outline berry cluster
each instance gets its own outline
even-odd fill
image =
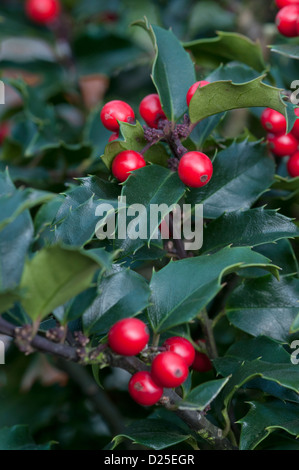
[[[278,31],[283,35],[287,37],[294,37],[299,36],[299,0],[276,0],[276,6],[280,9],[277,15],[275,20]]]
[[[177,151],[175,158],[171,158],[169,162],[169,167],[174,170],[178,170],[178,174],[183,183],[190,187],[198,188],[204,186],[210,181],[213,171],[213,166],[209,157],[203,153],[198,151],[194,151],[188,152],[181,144],[180,139],[184,140],[190,133],[189,124],[185,118],[184,124],[177,124],[174,129],[167,119],[162,107],[158,94],[150,94],[141,101],[139,108],[139,112],[148,127],[144,126],[144,137],[148,142],[153,144],[159,141],[175,143]],[[101,111],[100,116],[103,125],[113,133],[109,139],[109,143],[119,138],[119,122],[134,123],[135,117],[134,111],[126,102],[118,100],[114,100],[105,104]],[[131,172],[143,167],[146,165],[142,152],[137,152],[134,150],[126,150],[119,153],[114,159],[112,165],[112,172],[114,176],[118,181],[123,182],[127,179]],[[187,105],[189,105],[194,94],[198,87],[202,87],[210,83],[206,81],[198,81],[191,86],[187,93],[186,97]]]
[[[156,404],[162,397],[164,388],[170,388],[179,387],[187,379],[189,371],[188,368],[192,366],[195,370],[203,372],[211,369],[212,366],[209,359],[205,354],[197,352],[189,341],[181,336],[168,338],[162,345],[161,351],[156,354],[152,362],[150,371],[140,371],[134,374],[130,379],[128,388],[131,396],[139,405],[150,406]],[[136,318],[126,318],[115,323],[108,332],[108,343],[112,351],[118,354],[128,356],[133,356],[138,354],[144,350],[149,340],[149,332],[147,326],[140,320]]]
[[[287,164],[288,171],[291,177],[295,177],[299,176],[299,119],[295,121],[295,123],[291,133],[287,134],[286,131],[286,119],[282,114],[272,109],[268,108],[263,111],[261,118],[261,124],[268,133],[267,138],[270,148],[274,155],[278,157],[283,157],[288,156],[290,157]],[[295,108],[295,113],[299,118],[299,108]]]

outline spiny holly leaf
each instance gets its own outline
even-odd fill
[[[212,71],[205,79],[210,82],[220,81],[222,80],[226,81],[230,80],[234,83],[243,83],[248,82],[257,78],[260,76],[260,73],[248,66],[244,64],[237,62],[230,62],[224,65],[222,63],[218,68]]]
[[[22,199],[22,192],[17,191],[7,172],[0,174],[0,201],[0,205],[3,209],[4,218],[0,235],[0,285],[2,290],[11,289],[18,285],[22,274],[25,259],[27,251],[32,241],[33,233],[33,225],[29,211],[25,209],[28,201]],[[8,204],[8,200],[18,199],[21,193],[21,201],[15,204]],[[15,211],[15,218],[7,209],[9,205],[11,211]],[[24,208],[22,212],[18,203]],[[20,215],[17,215],[19,210]]]
[[[299,192],[299,177],[293,178],[285,178],[278,175],[275,175],[275,181],[272,186],[273,189],[284,191],[291,191],[289,192],[295,193]]]
[[[260,143],[244,141],[240,143],[234,143],[226,149],[218,153],[213,162],[213,176],[209,184],[199,189],[192,189],[187,195],[187,202],[200,204],[204,204],[204,218],[216,218],[226,212],[249,208],[272,183],[274,176],[275,167],[274,163],[267,155],[266,147]]]
[[[143,420],[136,421],[127,427],[124,433],[113,438],[113,450],[126,438],[137,444],[142,445],[150,449],[156,450],[160,450],[179,444],[188,440],[192,437],[190,434],[184,427],[180,427],[172,422],[169,422],[163,419],[149,419]]]
[[[299,312],[298,295],[299,283],[299,279],[286,277],[278,281],[270,276],[266,276],[262,278],[247,280],[232,293],[227,304],[227,315],[231,323],[238,328],[254,336],[265,335],[281,341],[288,341],[292,324]]]
[[[226,61],[238,61],[246,64],[259,72],[263,72],[266,68],[261,47],[259,42],[254,42],[242,35],[237,33],[217,31],[217,37],[211,38],[206,38],[184,43],[185,49],[190,50],[199,65],[207,61],[211,64],[216,65],[220,64]]]
[[[87,334],[100,333],[106,333],[111,326],[117,321],[123,318],[135,316],[147,307],[149,303],[150,290],[148,284],[144,278],[135,272],[128,269],[122,269],[118,272],[114,272],[103,279],[98,286],[98,295],[92,303],[86,310],[83,315],[83,322],[84,330]]]
[[[253,402],[249,402],[251,408],[247,415],[238,421],[242,426],[240,442],[240,450],[253,450],[265,439],[273,432],[278,430],[282,430],[298,438],[299,436],[299,405],[289,403],[285,403],[279,400],[272,400],[265,403]]]
[[[234,83],[231,81],[221,81],[210,83],[204,87],[198,88],[193,96],[189,106],[189,113],[192,124],[203,119],[218,113],[235,109],[254,107],[269,107],[279,112],[285,116],[287,120],[287,126],[288,132],[290,132],[297,118],[294,112],[295,106],[288,102],[283,101],[280,89],[270,86],[261,81],[265,78],[265,74],[253,80],[245,83]]]
[[[261,255],[255,253],[248,248],[232,248],[228,247],[212,255],[202,256],[181,260],[176,262],[172,262],[158,272],[154,272],[150,285],[152,293],[151,300],[152,304],[148,310],[149,319],[155,332],[164,331],[172,327],[189,321],[196,317],[200,312],[209,302],[222,288],[221,284],[223,276],[228,273],[250,266],[254,266],[258,265],[263,268],[275,272],[276,268],[269,264],[269,260]],[[173,293],[169,297],[169,291]]]
[[[286,350],[283,345],[265,336],[259,336],[259,337],[243,340],[233,344],[229,349],[225,355],[229,357],[234,356],[238,361],[242,360],[251,361],[256,359],[260,359],[265,362],[274,363],[285,364],[289,365],[291,360],[291,356]],[[280,385],[275,382],[260,378],[256,378],[249,381],[244,385],[245,388],[262,390],[266,394],[288,401],[299,403],[299,394]]]
[[[13,187],[12,190],[4,195],[0,196],[0,231],[7,226],[7,225],[15,220],[17,216],[24,212],[25,210],[30,209],[36,206],[49,201],[55,197],[55,194],[44,191],[40,191],[29,188],[25,189],[18,189],[18,190]],[[0,184],[3,185],[3,174],[0,173]]]
[[[154,25],[150,25],[146,19],[142,21],[135,22],[134,25],[140,26],[149,34],[154,46],[156,55],[153,66],[152,74],[152,78],[160,98],[163,109],[168,119],[172,121],[178,120],[187,110],[186,97],[189,88],[196,80],[194,68],[190,55],[186,52],[179,41],[171,30],[166,30]]]
[[[282,44],[280,45],[276,45],[270,46],[271,48],[271,52],[277,53],[290,58],[295,59],[299,59],[299,46],[296,44]]]
[[[135,239],[135,233],[136,227],[133,221],[139,215],[138,212],[132,216],[127,214],[127,236],[123,239],[116,239],[115,243],[115,247],[122,250],[122,257],[139,250],[143,245],[148,244],[158,230],[158,227],[164,217],[171,211],[171,207],[179,201],[184,195],[186,188],[178,176],[177,172],[173,172],[158,165],[152,165],[142,168],[132,173],[125,183],[122,190],[122,197],[125,197],[127,206],[139,204],[146,208],[146,220],[139,222],[139,231],[146,230],[146,238],[139,238]],[[150,218],[151,210],[156,205],[161,205],[161,213],[154,227],[150,227]]]
[[[204,239],[203,252],[214,251],[230,244],[237,246],[256,246],[279,240],[285,238],[299,237],[299,230],[293,222],[288,218],[280,214],[275,210],[268,210],[262,207],[243,211],[239,211],[226,213],[217,219],[211,222],[204,231],[203,238]]]
[[[35,256],[26,262],[21,282],[21,286],[24,290],[26,295],[22,301],[22,305],[32,320],[43,319],[56,308],[89,287],[93,278],[94,273],[99,269],[104,270],[108,268],[111,261],[107,260],[107,253],[103,251],[95,253],[66,247],[56,246],[44,248],[35,254]]]
[[[82,246],[92,239],[94,235],[98,218],[96,215],[96,208],[102,203],[111,203],[116,204],[120,189],[119,185],[102,180],[95,176],[80,178],[80,186],[76,187],[65,193],[65,200],[60,206],[52,225],[55,229],[54,234],[54,240],[56,243],[60,242],[74,246]]]
[[[279,272],[280,277],[292,275],[296,275],[299,271],[299,268],[297,259],[290,241],[287,239],[282,239],[276,242],[263,245],[261,245],[255,248],[255,251],[270,259],[272,263],[281,268]],[[257,277],[265,275],[261,270],[254,269],[250,271],[250,274],[248,270],[248,277]],[[241,275],[244,276],[244,270]]]
[[[297,372],[297,366],[292,364],[290,360],[289,363],[268,362],[258,359],[250,361],[245,361],[235,357],[227,356],[213,360],[213,363],[218,373],[224,376],[231,374],[231,378],[221,393],[221,398],[223,401],[225,407],[228,407],[233,396],[238,389],[250,381],[259,377],[270,382],[273,382],[294,392],[298,395],[299,385],[299,375]]]
[[[104,154],[101,158],[110,170],[114,157],[119,153],[125,150],[130,150],[141,151],[146,146],[147,142],[144,137],[144,131],[140,123],[137,121],[135,125],[122,122],[120,126],[121,133],[124,140],[115,140],[107,144]],[[169,156],[165,148],[162,144],[156,144],[144,153],[144,157],[146,161],[159,164],[165,166]]]
[[[228,383],[229,377],[227,378],[209,381],[198,386],[191,390],[184,399],[184,400],[179,403],[179,409],[185,409],[202,411],[209,406],[212,401],[216,398],[226,384]]]
[[[16,425],[11,427],[5,427],[0,430],[0,450],[51,450],[52,445],[56,442],[50,442],[41,445],[37,445],[30,434],[27,426],[20,425]]]
[[[261,335],[255,338],[245,339],[237,342],[232,345],[227,351],[226,356],[234,356],[240,360],[244,360],[251,361],[256,359],[260,359],[265,362],[275,363],[279,363],[290,364],[290,354],[286,350],[283,345],[279,342],[270,338]]]

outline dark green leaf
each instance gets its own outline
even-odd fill
[[[247,280],[233,292],[228,302],[227,309],[227,314],[230,322],[238,328],[254,336],[265,335],[281,341],[288,341],[292,324],[298,314],[299,308],[298,304],[299,280],[295,278],[283,278],[279,281],[270,276],[266,276],[263,278]]]
[[[211,64],[216,65],[220,64],[226,61],[238,61],[246,64],[259,72],[265,71],[266,66],[264,62],[262,50],[260,44],[252,41],[248,38],[242,35],[237,33],[218,31],[217,33],[218,37],[201,39],[186,43],[183,44],[186,49],[191,51],[197,63],[200,64],[207,61]]]
[[[217,219],[211,222],[204,231],[203,238],[204,239],[203,252],[214,251],[230,244],[237,246],[256,246],[279,240],[284,238],[299,237],[299,230],[293,222],[288,218],[280,214],[274,210],[268,210],[261,207],[244,211],[239,211],[226,213]]]
[[[36,444],[30,434],[27,426],[19,425],[9,427],[5,427],[0,430],[0,450],[51,450],[52,442],[48,442],[47,444],[39,445]]]
[[[185,409],[203,411],[216,397],[227,383],[230,378],[224,378],[226,379],[221,379],[209,381],[202,384],[193,389],[179,404],[179,409]]]
[[[170,263],[158,272],[154,272],[150,285],[152,292],[151,301],[153,305],[148,308],[149,318],[152,326],[155,331],[164,331],[172,327],[189,321],[196,317],[200,312],[221,289],[222,277],[226,274],[251,265],[258,265],[266,269],[274,269],[268,263],[268,259],[252,251],[248,248],[232,248],[228,247],[212,255],[201,256]]]
[[[213,162],[213,176],[210,182],[205,187],[198,189],[192,189],[188,195],[188,202],[200,204],[204,204],[204,218],[216,218],[226,212],[249,208],[258,198],[271,184],[273,180],[275,167],[273,161],[267,157],[266,147],[258,143],[252,143],[245,141],[241,143],[235,143],[223,151],[219,152]]]
[[[135,316],[148,306],[150,291],[147,283],[145,279],[136,273],[128,269],[121,269],[120,271],[109,275],[102,280],[98,287],[98,295],[89,308],[86,309],[83,316],[83,323],[85,332],[89,334],[96,333],[106,333],[111,326],[117,321],[123,318]]]
[[[242,429],[240,443],[240,450],[249,450],[253,449],[273,432],[279,429],[281,429],[298,438],[299,434],[299,406],[294,404],[286,403],[277,400],[264,403],[250,402],[251,408],[248,414],[239,421],[242,425]]]
[[[196,80],[194,67],[189,54],[184,49],[176,37],[171,30],[168,31],[157,26],[151,25],[146,20],[133,23],[145,29],[151,38],[154,45],[156,55],[153,67],[152,76],[154,84],[160,97],[161,103],[164,111],[169,120],[174,121],[178,120],[187,110],[186,97],[189,88]]]
[[[113,449],[116,447],[126,438],[130,440],[134,443],[142,445],[154,450],[161,450],[188,440],[191,436],[186,433],[185,429],[178,426],[172,422],[168,423],[166,420],[158,419],[148,419],[146,420],[140,420],[128,426],[123,434],[116,436],[113,440]]]

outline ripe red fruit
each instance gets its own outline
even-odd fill
[[[189,106],[191,100],[194,94],[199,87],[202,87],[209,84],[210,82],[203,80],[202,81],[198,81],[193,84],[189,89],[186,96],[187,105]]]
[[[111,142],[118,139],[119,135],[119,134],[120,133],[116,132],[112,134],[111,135],[108,140],[108,142]]]
[[[299,144],[296,138],[291,134],[283,134],[278,136],[273,134],[268,134],[267,138],[269,143],[269,146],[274,155],[278,157],[290,156],[296,152],[299,148]]]
[[[8,135],[9,135],[10,131],[10,127],[8,123],[4,122],[0,124],[0,146]]]
[[[279,9],[280,9],[286,6],[295,5],[299,5],[299,0],[276,0],[276,4]]]
[[[146,371],[141,371],[134,374],[130,379],[128,388],[131,396],[139,405],[149,406],[153,405],[159,401],[163,394],[163,388],[156,384],[153,379],[150,373]]]
[[[290,157],[287,164],[287,168],[290,176],[293,177],[298,177],[299,175],[299,152],[296,152]]]
[[[195,357],[195,350],[191,342],[186,339],[185,338],[176,336],[177,337],[173,337],[169,338],[165,341],[163,345],[167,350],[177,354],[184,359],[184,360],[189,368],[193,362]]]
[[[118,121],[124,122],[128,122],[130,123],[134,121],[135,115],[133,110],[126,102],[119,100],[112,100],[104,105],[101,111],[100,116],[102,122],[105,127],[109,130],[113,132],[119,132],[119,125]]]
[[[152,362],[151,373],[153,380],[159,385],[163,387],[172,388],[180,386],[188,377],[188,368],[186,362],[182,358],[182,357],[172,352],[163,352],[157,355]]]
[[[299,120],[298,118],[295,122],[292,130],[291,133],[297,139],[299,139]],[[295,110],[294,111],[296,116],[299,117],[299,108],[295,108]]]
[[[166,116],[162,108],[159,96],[158,94],[150,94],[145,97],[141,102],[139,107],[139,111],[141,116],[149,127],[157,129],[159,120],[162,119],[166,119]]]
[[[274,134],[285,134],[286,132],[286,120],[284,116],[280,113],[270,108],[266,108],[263,112],[261,116],[261,123],[265,130]]]
[[[26,3],[25,8],[27,16],[33,21],[37,23],[46,24],[51,22],[57,18],[59,14],[61,9],[59,0],[27,0]]]
[[[114,159],[112,165],[112,172],[115,177],[121,182],[123,182],[127,179],[131,172],[143,167],[147,165],[144,159],[141,154],[135,151],[131,150],[127,150],[119,153]]]
[[[144,322],[136,318],[125,318],[115,323],[110,329],[108,335],[108,343],[111,349],[118,354],[128,356],[133,356],[140,353],[145,347],[148,342],[149,338],[149,332],[147,327]]]
[[[279,32],[283,35],[289,37],[295,37],[298,35],[297,30],[297,21],[299,14],[299,5],[292,5],[284,7],[280,10],[276,16],[276,20],[275,21]]]
[[[192,151],[186,153],[181,159],[179,163],[178,170],[179,176],[183,183],[190,187],[197,188],[201,187],[207,184],[210,180],[212,176],[213,172],[213,166],[211,161],[208,156],[201,152],[196,151]]]
[[[211,362],[208,356],[204,353],[197,351],[196,350],[194,360],[192,364],[192,369],[199,372],[206,372],[212,369],[213,367]]]

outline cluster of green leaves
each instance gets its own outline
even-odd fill
[[[242,35],[223,31],[212,37],[180,41],[172,31],[143,20],[135,21],[131,35],[127,35],[127,25],[117,22],[118,28],[85,24],[88,17],[106,11],[99,1],[78,2],[71,12],[77,27],[71,44],[78,75],[83,76],[100,72],[112,77],[112,93],[120,93],[112,74],[123,65],[146,61],[146,73],[154,51],[152,70],[153,88],[148,85],[148,74],[140,89],[156,89],[168,119],[178,123],[187,111],[186,92],[196,80],[197,65],[205,68],[210,85],[197,90],[189,108],[191,123],[200,122],[184,144],[189,149],[205,150],[213,158],[214,174],[209,184],[203,188],[189,190],[167,166],[170,151],[164,143],[155,144],[144,154],[149,165],[133,173],[122,186],[108,176],[114,156],[124,149],[141,150],[146,144],[141,123],[121,125],[120,139],[107,144],[108,133],[100,127],[99,106],[88,113],[82,111],[77,76],[68,81],[64,65],[54,60],[26,62],[17,65],[25,71],[45,75],[46,79],[33,88],[20,79],[7,81],[21,96],[23,106],[8,110],[3,119],[13,115],[12,133],[2,145],[0,167],[0,281],[1,315],[16,326],[36,322],[43,332],[58,322],[72,330],[82,330],[95,344],[105,338],[110,327],[119,319],[139,315],[149,324],[152,333],[166,337],[177,333],[196,340],[201,336],[201,313],[206,311],[213,321],[214,334],[221,357],[214,360],[214,372],[191,375],[183,388],[182,410],[208,411],[207,418],[224,429],[229,410],[233,409],[241,434],[239,441],[241,450],[266,446],[271,432],[278,438],[278,446],[297,447],[299,398],[299,368],[291,362],[291,342],[298,337],[299,325],[298,300],[299,286],[295,239],[299,232],[294,216],[298,207],[299,179],[286,179],[284,163],[278,167],[257,134],[247,131],[234,139],[225,137],[222,126],[234,109],[247,108],[252,121],[263,107],[275,108],[287,117],[289,131],[294,123],[294,106],[282,99],[281,89],[275,86],[264,61],[260,46]],[[96,208],[103,202],[116,207],[120,196],[125,196],[128,205],[143,204],[149,213],[151,204],[204,204],[203,248],[186,259],[171,261],[161,239],[153,239],[153,232],[144,240],[131,238],[129,233],[125,239],[99,240],[96,236]],[[127,439],[154,450],[178,446],[197,449],[201,438],[170,412],[158,409],[135,418],[123,434],[113,438],[113,447],[120,448]],[[48,30],[38,30],[20,15],[13,16],[11,8],[1,7],[5,24],[0,33],[5,38],[17,20],[19,33],[32,36],[39,34],[49,41],[54,40]],[[0,448],[31,448],[35,445],[23,427],[0,430]],[[223,11],[216,2],[200,2],[199,10],[211,6],[223,29],[231,27],[232,14]],[[131,6],[123,23],[142,16]],[[2,60],[1,68],[16,68],[14,61]],[[145,2],[149,17],[153,18],[152,2]],[[164,6],[161,11],[169,21],[171,11]],[[191,30],[208,27],[193,21]],[[164,209],[154,231],[170,210]],[[6,425],[6,415],[0,413],[0,425]],[[282,79],[276,70],[275,77],[280,87]],[[119,2],[115,2],[115,12],[119,14]],[[100,371],[100,378],[105,378],[106,371]]]

